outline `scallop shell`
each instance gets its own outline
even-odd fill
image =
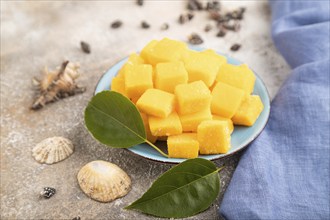
[[[80,187],[85,194],[95,200],[102,202],[109,202],[124,196],[130,191],[131,181],[128,175],[121,168],[114,164],[105,161],[97,160],[89,163],[82,167],[78,173],[77,177]]]
[[[35,159],[36,160],[40,163],[52,164],[63,160],[70,156],[73,152],[74,151],[74,147],[71,141],[65,138],[61,137],[53,137],[45,139],[36,145],[32,150],[32,154]]]

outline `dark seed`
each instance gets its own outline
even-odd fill
[[[216,1],[208,1],[207,3],[206,10],[218,10],[222,9],[220,7],[220,5],[221,7],[220,2]]]
[[[136,1],[137,5],[142,6],[143,6],[144,2],[143,0],[138,0]]]
[[[189,43],[195,45],[201,44],[203,43],[203,39],[197,34],[196,33],[192,33],[188,38]]]
[[[45,187],[44,186],[43,191],[41,191],[40,195],[47,199],[51,197],[56,193],[56,189],[51,187]]]
[[[187,20],[186,16],[181,14],[179,17],[179,20],[178,20],[180,24],[184,24]]]
[[[164,23],[163,25],[162,23],[161,30],[165,30],[169,29],[169,25],[166,23]]]
[[[201,10],[203,9],[203,5],[200,1],[196,0],[188,0],[187,8],[190,10]]]
[[[118,20],[114,21],[111,25],[111,28],[115,29],[121,27],[122,25],[122,21]]]
[[[75,217],[71,220],[81,220],[81,219],[78,215],[77,217]]]
[[[233,51],[238,51],[240,49],[241,45],[239,44],[235,44],[231,46],[230,50]]]
[[[194,18],[194,14],[190,13],[186,13],[188,14],[182,14],[180,15],[178,20],[180,24],[183,24],[187,22],[188,21],[192,20]]]
[[[80,42],[80,43],[82,51],[88,54],[91,52],[90,45],[87,43],[83,41]]]
[[[206,32],[210,32],[208,31],[212,30],[212,26],[209,24],[205,26],[204,31]]]
[[[239,23],[229,24],[231,23],[226,23],[222,25],[224,26],[223,27],[228,30],[235,31],[236,32],[240,30],[240,24]]]
[[[194,14],[190,13],[188,13],[187,16],[188,20],[190,20],[194,18]]]
[[[226,34],[226,30],[224,28],[220,28],[220,29],[216,36],[219,37],[224,37]]]
[[[150,26],[147,22],[143,21],[141,22],[141,26],[143,29],[147,29],[151,27]]]

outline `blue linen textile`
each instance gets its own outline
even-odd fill
[[[284,84],[271,104],[271,112],[268,124],[262,133],[247,149],[241,159],[225,194],[220,209],[220,214],[226,219],[330,219],[330,193],[329,188],[330,168],[330,132],[329,67],[330,63],[329,52],[330,48],[329,43],[329,20],[330,16],[329,1],[270,1],[273,19],[272,28],[274,44],[292,68],[292,72],[289,78]]]

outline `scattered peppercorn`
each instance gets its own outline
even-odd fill
[[[188,38],[189,43],[195,45],[201,44],[203,43],[203,39],[197,34],[196,33],[192,33]]]
[[[192,20],[194,18],[194,14],[190,13],[188,13],[187,16],[188,20]]]
[[[80,43],[82,51],[88,54],[91,52],[90,45],[87,43],[83,41],[80,42]]]
[[[228,30],[234,31],[236,32],[240,30],[240,24],[237,22],[231,22],[232,20],[231,21],[224,23],[223,26],[225,28]]]
[[[111,28],[115,29],[121,27],[123,23],[121,22],[123,21],[118,20],[114,21],[111,25]]]
[[[194,14],[190,13],[185,13],[187,14],[182,14],[180,15],[178,20],[180,24],[183,24],[187,22],[188,21],[192,20],[194,18]]]
[[[214,1],[208,1],[206,6],[206,10],[220,10],[221,8],[220,2],[218,1],[212,0]]]
[[[226,34],[226,30],[224,28],[220,28],[220,29],[216,36],[219,37],[224,37]]]
[[[143,0],[138,0],[136,1],[137,5],[142,6],[143,6],[144,2]]]
[[[78,215],[77,217],[75,217],[71,220],[81,220],[81,219]]]
[[[201,10],[203,9],[203,5],[200,1],[196,0],[188,0],[187,9],[194,11],[197,10]]]
[[[186,21],[186,17],[185,16],[181,14],[182,15],[180,15],[178,20],[180,24],[184,24]]]
[[[238,51],[240,49],[241,45],[239,44],[235,44],[231,46],[230,50],[233,51]]]
[[[165,30],[169,29],[169,25],[167,23],[163,23],[161,26],[161,30]]]
[[[146,21],[142,21],[141,23],[141,27],[144,29],[149,29],[150,27],[150,26]]]
[[[51,187],[45,187],[44,186],[43,191],[40,192],[40,196],[41,196],[48,199],[53,196],[56,192],[56,189]]]
[[[204,29],[205,32],[210,32],[208,31],[212,30],[212,25],[208,24],[207,24]]]

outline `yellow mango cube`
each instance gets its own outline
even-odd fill
[[[232,118],[233,122],[238,125],[252,126],[258,118],[264,107],[264,106],[259,96],[255,95],[251,95],[243,101],[236,113]]]
[[[142,57],[135,53],[134,53],[132,54],[131,54],[126,62],[119,71],[117,75],[117,77],[124,77],[124,75],[127,70],[127,69],[132,68],[133,64],[134,65],[144,64],[145,63]]]
[[[153,88],[152,71],[152,66],[147,64],[141,64],[139,65],[134,65],[126,71],[124,76],[125,80],[125,89],[128,96],[130,98],[140,97],[147,89],[152,88]]]
[[[111,86],[111,91],[114,91],[120,93],[125,96],[127,96],[127,94],[125,88],[125,81],[123,77],[120,77],[116,76],[112,79]]]
[[[180,120],[178,115],[176,112],[172,112],[169,116],[165,118],[161,118],[152,116],[149,116],[149,124],[152,136],[168,136],[180,134],[182,133],[182,128]]]
[[[197,139],[197,134],[195,133],[185,133],[177,135],[169,136],[167,142],[168,150],[168,154],[170,158],[183,158],[187,159],[192,158],[196,158],[198,157],[199,147],[199,143]]]
[[[222,82],[218,82],[216,86],[214,88],[212,92],[212,96],[211,109],[212,113],[227,118],[231,118],[235,114],[239,107],[246,93],[242,90],[223,83]]]
[[[155,143],[157,141],[157,137],[152,135],[150,129],[148,120],[148,116],[144,113],[140,113],[141,117],[142,118],[146,133],[147,139],[149,141],[152,143]]]
[[[212,115],[209,106],[201,111],[194,113],[190,114],[180,115],[179,116],[182,126],[183,132],[187,132],[192,131],[196,132],[197,130],[198,125],[203,121],[206,120],[210,120],[212,119]]]
[[[217,120],[224,121],[228,124],[228,126],[231,134],[234,130],[234,128],[233,121],[231,119],[222,117],[217,115],[213,115],[213,120]]]
[[[143,58],[138,54],[137,53],[133,53],[132,55],[131,53],[126,63],[129,64],[136,65],[140,64],[144,64],[145,62]]]
[[[230,131],[227,123],[223,121],[215,120],[207,120],[209,121],[204,121],[198,126],[197,135],[198,141],[200,145],[200,154],[214,154],[227,153],[231,147],[230,142],[231,140]]]
[[[221,66],[226,63],[227,63],[227,58],[225,56],[221,55],[220,55],[213,50],[212,49],[208,49],[203,51],[200,53],[210,55],[217,59],[217,61],[220,65]]]
[[[207,107],[208,106],[210,106],[211,98],[211,94],[208,88],[203,81],[197,81],[192,83],[176,85],[175,92],[174,92],[176,97],[177,103],[177,109],[180,115],[187,114],[189,114],[201,111]]]
[[[185,59],[185,65],[186,69],[188,72],[188,82],[192,82],[200,80],[202,80],[209,88],[214,82],[220,67],[222,65],[214,55],[212,55],[200,52],[190,52],[188,59]]]
[[[175,105],[175,96],[172,94],[161,90],[155,89],[148,89],[138,100],[136,104],[137,108],[142,112],[152,116],[163,118],[167,118],[174,109]]]
[[[157,63],[178,61],[182,59],[182,55],[185,51],[187,49],[187,45],[185,43],[178,41],[173,40],[166,38],[164,38],[155,44],[152,51],[149,55],[148,58],[148,62],[153,65],[156,65]]]
[[[155,45],[159,42],[157,40],[153,40],[149,42],[141,51],[140,55],[146,62],[150,63],[149,58],[153,53]]]
[[[183,84],[187,83],[188,79],[188,74],[182,62],[168,62],[166,63],[159,63],[156,65],[155,78],[155,88],[166,91],[172,93],[174,92],[175,87],[179,84]]]
[[[218,82],[222,82],[237,88],[244,90],[247,94],[251,94],[253,91],[256,78],[252,70],[245,64],[240,65],[238,66],[229,64],[225,64],[220,67],[216,80]]]

